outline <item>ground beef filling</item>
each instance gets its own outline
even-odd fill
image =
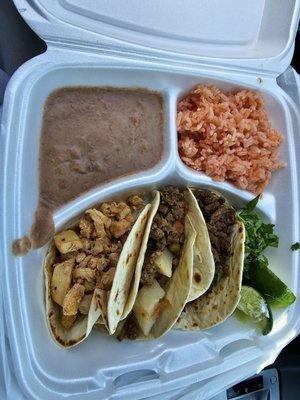
[[[184,242],[184,232],[185,216],[187,211],[186,204],[184,197],[184,193],[180,188],[174,187],[165,187],[160,192],[160,204],[152,225],[145,257],[145,261],[142,272],[141,281],[141,285],[152,285],[154,279],[160,278],[160,274],[156,270],[154,263],[155,258],[166,248],[172,252],[173,256],[173,262],[172,260],[173,270],[177,267],[180,258],[182,246]]]
[[[117,335],[117,339],[121,341],[124,339],[135,340],[138,336],[140,332],[140,329],[137,321],[133,312],[128,317],[125,324],[121,330],[121,332]]]
[[[229,273],[229,263],[232,252],[231,236],[234,224],[236,223],[236,212],[231,206],[227,205],[224,198],[217,194],[208,190],[196,190],[194,193],[202,212],[207,225],[212,248],[212,250],[215,262],[215,273],[212,285],[214,285],[223,277],[227,276]]]
[[[159,273],[154,264],[154,260],[161,252],[167,248],[173,255],[172,263],[173,271],[178,265],[185,236],[184,232],[185,218],[187,210],[186,202],[184,198],[184,191],[175,187],[165,187],[160,192],[160,204],[152,225],[147,248],[144,265],[142,271],[140,285],[152,285],[155,278],[163,288],[169,279]],[[131,313],[117,338],[121,340],[125,338],[135,340],[140,332],[140,329],[136,319],[134,313]]]

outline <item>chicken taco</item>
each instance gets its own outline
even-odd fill
[[[239,300],[241,288],[244,257],[244,251],[245,231],[244,226],[237,218],[236,211],[220,194],[204,189],[196,189],[194,194],[206,222],[209,234],[215,265],[215,271],[213,280],[208,291],[198,298],[186,305],[174,328],[188,330],[205,329],[216,325],[222,322],[234,312]]]
[[[55,341],[65,347],[74,346],[86,338],[96,322],[101,321],[108,328],[108,316],[110,312],[117,313],[117,322],[121,318],[129,295],[145,229],[151,208],[151,204],[144,205],[143,199],[138,196],[130,196],[127,201],[102,203],[100,207],[87,210],[76,226],[71,229],[64,230],[56,235],[46,257],[44,267],[46,287],[46,312],[49,329]],[[114,297],[114,309],[109,307],[111,297]]]

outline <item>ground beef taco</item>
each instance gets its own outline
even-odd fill
[[[203,329],[209,328],[220,323],[233,313],[238,303],[241,287],[244,256],[244,251],[245,231],[244,226],[237,218],[235,209],[218,193],[204,189],[196,189],[194,193],[207,225],[215,264],[215,274],[211,285],[207,292],[200,297],[189,303],[185,307],[175,326],[177,328],[186,330]]]
[[[55,341],[66,348],[76,345],[87,337],[95,323],[100,320],[107,328],[109,316],[117,325],[122,316],[129,294],[147,222],[151,208],[151,203],[144,206],[143,201],[139,196],[131,196],[126,201],[102,203],[99,207],[87,210],[76,226],[56,234],[45,260],[44,268],[46,287],[46,312],[49,329]]]
[[[133,310],[122,330],[121,337],[136,338],[154,338],[163,334],[172,327],[187,301],[195,299],[207,290],[210,285],[214,275],[214,263],[209,240],[208,231],[203,217],[193,193],[188,189],[171,186],[163,188],[156,194],[155,199],[145,232],[139,259],[138,260],[130,302],[127,310]]]

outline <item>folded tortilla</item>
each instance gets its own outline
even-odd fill
[[[191,301],[203,294],[209,287],[213,278],[215,269],[213,255],[211,249],[208,231],[205,221],[196,199],[192,192],[189,188],[186,192],[186,200],[188,209],[187,214],[189,221],[196,233],[196,236],[193,248],[192,279],[190,292],[187,301]],[[122,319],[126,318],[132,309],[138,293],[143,266],[144,264],[146,251],[152,224],[158,209],[160,201],[160,195],[159,191],[155,191],[151,209],[148,220],[143,239],[140,254],[138,259],[132,286],[122,317]],[[193,228],[189,227],[188,226],[187,231]]]
[[[139,256],[137,262],[133,280],[129,296],[128,296],[126,304],[123,312],[122,319],[124,319],[128,316],[132,309],[139,289],[140,280],[146,252],[147,248],[147,245],[150,233],[153,220],[157,212],[159,205],[160,199],[160,195],[159,191],[154,191],[154,198],[151,204],[151,210],[150,210],[142,242]]]
[[[191,190],[184,189],[184,196],[186,203],[185,241],[182,248],[181,258],[178,266],[167,284],[167,291],[164,297],[161,299],[159,304],[169,304],[169,306],[163,307],[161,312],[153,326],[149,335],[148,339],[157,337],[162,335],[172,327],[186,302],[191,301],[197,298],[207,291],[210,286],[214,276],[215,269],[213,256],[210,243],[208,230],[203,216],[197,201]],[[125,311],[123,314],[122,319],[126,318],[134,306],[138,293],[141,288],[140,281],[143,268],[150,234],[153,222],[160,204],[160,193],[156,191],[144,236],[139,257],[137,263],[133,285]],[[185,282],[181,272],[183,270],[188,270],[191,275],[185,274]],[[138,338],[145,338],[145,334],[139,333]],[[189,293],[187,297],[185,291],[189,286]],[[126,331],[123,336],[126,337]]]
[[[183,245],[182,254],[179,263],[172,276],[168,285],[166,293],[163,299],[164,304],[168,306],[163,307],[154,324],[149,335],[145,336],[140,328],[135,340],[150,340],[158,338],[168,332],[172,327],[180,315],[188,299],[192,284],[193,260],[193,251],[196,235],[195,231],[188,215],[185,222],[185,240]],[[120,334],[119,338],[127,338],[126,334],[123,330]],[[125,321],[124,327],[126,331],[126,319]]]
[[[189,207],[188,215],[196,232],[196,237],[193,252],[193,273],[192,284],[188,300],[189,302],[197,298],[207,291],[211,284],[215,273],[215,264],[212,252],[207,226],[201,210],[195,197],[191,189],[188,188],[187,196]]]
[[[119,321],[121,320],[124,313],[128,313],[132,310],[130,308],[133,304],[129,302],[128,305],[128,298],[132,297],[131,293],[134,289],[132,287],[132,282],[134,278],[137,263],[141,248],[142,242],[150,213],[152,208],[152,204],[147,204],[139,216],[131,230],[121,252],[117,265],[112,287],[108,298],[107,313],[108,329],[110,334],[112,334],[116,331]]]
[[[237,218],[232,228],[230,239],[232,254],[229,258],[228,274],[220,278],[217,282],[212,284],[208,291],[198,298],[186,305],[182,313],[178,319],[174,327],[178,329],[189,330],[193,330],[206,329],[212,327],[221,323],[233,313],[238,303],[241,289],[244,257],[245,227]],[[226,201],[227,206],[230,207]]]

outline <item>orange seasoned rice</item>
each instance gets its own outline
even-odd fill
[[[284,165],[279,159],[278,149],[282,140],[282,135],[272,127],[267,115],[261,95],[255,91],[245,90],[225,93],[214,86],[198,86],[178,103],[177,123],[180,157],[184,163],[195,170],[203,172],[215,180],[220,181],[228,180],[238,187],[256,193],[261,193],[270,180],[272,172]]]

